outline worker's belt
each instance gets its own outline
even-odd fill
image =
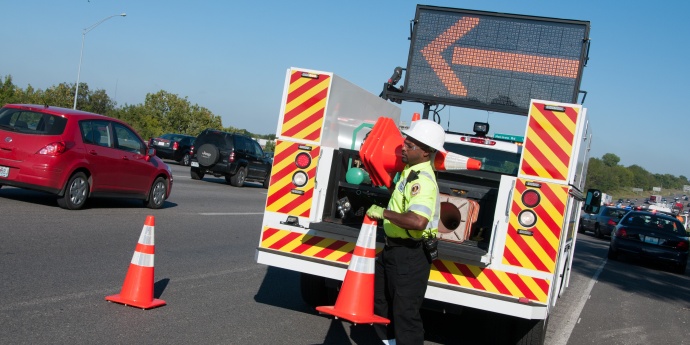
[[[391,247],[402,247],[415,248],[420,246],[421,242],[422,241],[416,241],[410,238],[397,238],[385,236],[385,242],[386,246]]]

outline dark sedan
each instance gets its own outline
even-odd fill
[[[676,272],[680,274],[685,274],[688,259],[689,243],[688,235],[680,221],[674,217],[665,214],[642,211],[633,211],[626,214],[615,228],[612,234],[608,254],[608,259],[615,260],[622,254],[630,255],[673,265]]]
[[[159,137],[151,139],[151,147],[155,148],[157,156],[163,159],[168,159],[176,161],[182,165],[189,166],[190,164],[191,151],[196,137],[188,135],[167,133]]]
[[[626,209],[606,206],[600,206],[591,213],[582,212],[579,227],[581,233],[587,230],[594,232],[595,236],[601,238],[605,236],[610,236],[611,232],[618,222],[630,209]]]

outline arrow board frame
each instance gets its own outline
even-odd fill
[[[470,10],[422,5],[418,5],[413,23],[411,41],[404,83],[401,94],[388,96],[395,99],[430,104],[450,105],[527,116],[531,98],[567,103],[577,103],[583,69],[588,58],[590,21],[560,19]]]

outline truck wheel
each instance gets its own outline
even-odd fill
[[[328,291],[326,287],[326,281],[324,277],[317,276],[304,273],[300,273],[300,290],[303,301],[309,306],[314,308],[318,306],[328,305]]]
[[[63,196],[57,198],[58,205],[62,208],[72,210],[77,210],[83,207],[88,196],[90,188],[87,176],[82,172],[78,172],[71,177],[68,181]]]
[[[548,316],[547,319],[541,320],[530,320],[518,318],[514,318],[513,333],[516,336],[514,344],[519,345],[543,345],[545,341],[546,330],[548,322]]]
[[[227,175],[226,177],[226,181],[228,181],[231,185],[235,187],[241,187],[243,186],[246,179],[246,168],[242,167],[238,169],[238,170],[234,175],[230,176],[230,177],[229,181]]]

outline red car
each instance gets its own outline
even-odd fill
[[[93,113],[56,107],[19,104],[8,104],[0,109],[0,187],[4,185],[47,192],[58,196],[58,204],[63,208],[75,210],[83,207],[89,197],[122,197],[140,199],[150,208],[157,209],[163,206],[171,191],[173,180],[170,167],[155,155],[155,149],[150,149],[136,132],[123,121]]]

